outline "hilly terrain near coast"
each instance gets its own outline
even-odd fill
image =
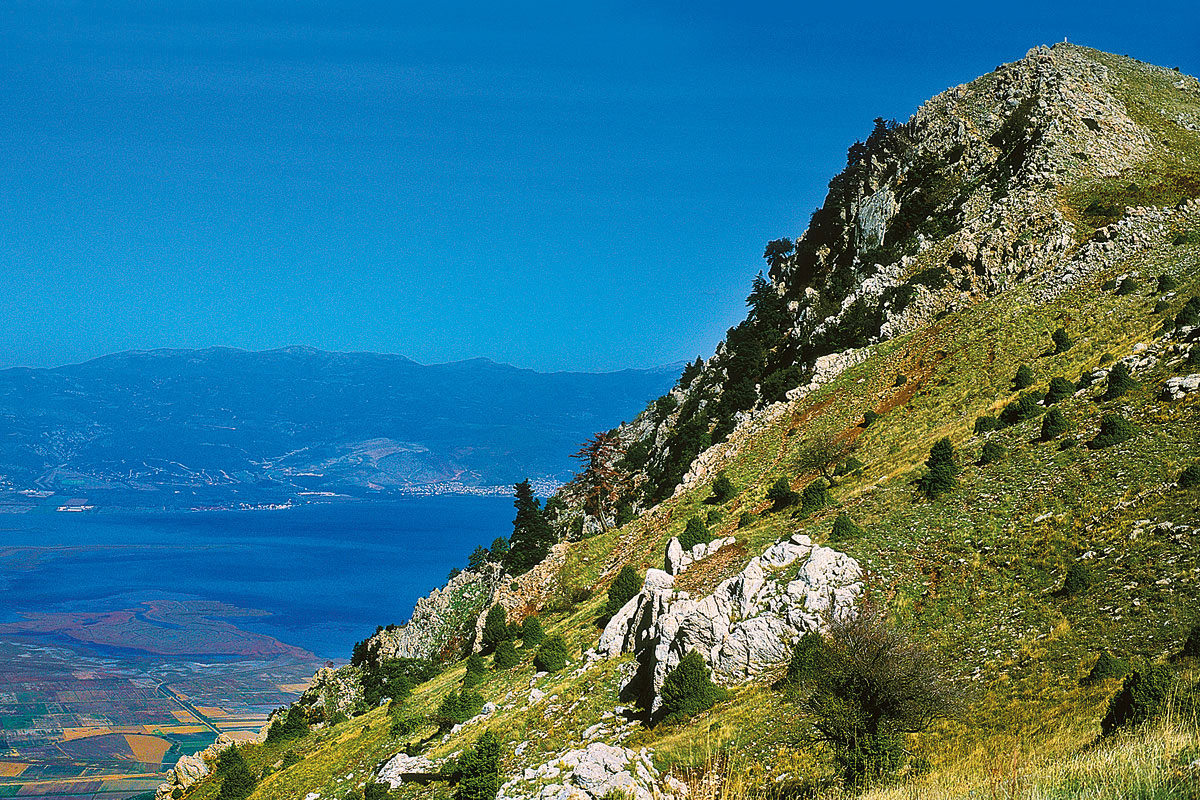
[[[630,416],[671,384],[676,369],[627,370],[610,373],[539,373],[481,359],[426,366],[399,355],[324,352],[303,346],[258,353],[226,348],[129,352],[55,369],[16,368],[0,371],[0,418],[8,435],[0,438],[0,488],[79,494],[91,505],[131,507],[256,505],[287,502],[304,494],[377,495],[381,493],[488,493],[528,476],[550,489],[571,476],[573,449],[598,428]]]
[[[750,286],[747,316],[707,360],[687,366],[673,388],[628,423],[593,439],[586,468],[543,505],[519,485],[514,532],[418,603],[408,624],[380,629],[356,646],[350,666],[320,671],[299,702],[278,712],[258,744],[220,743],[179,763],[159,798],[426,798],[578,800],[786,797],[1196,798],[1200,793],[1200,230],[1200,81],[1176,70],[1065,43],[1045,48],[929,100],[906,122],[881,121],[857,144],[803,233],[766,244],[767,273]]]

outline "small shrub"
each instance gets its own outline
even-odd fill
[[[498,793],[501,784],[500,775],[500,743],[495,734],[489,730],[481,735],[473,749],[459,758],[452,771],[458,782],[455,800],[494,800]]]
[[[545,638],[544,630],[539,619],[535,616],[529,616],[524,619],[521,628],[521,637],[523,648],[527,649],[531,649],[540,645]]]
[[[364,800],[390,800],[391,796],[390,784],[377,782],[372,780],[367,782],[364,787],[363,796]]]
[[[1117,281],[1114,279],[1110,279],[1101,284],[1101,289],[1105,291],[1110,291],[1114,290],[1117,286]]]
[[[1189,299],[1176,315],[1175,320],[1175,328],[1181,328],[1195,326],[1200,324],[1200,295]]]
[[[520,657],[512,640],[504,640],[496,648],[493,658],[493,670],[506,670],[517,666],[520,662]]]
[[[643,579],[639,571],[630,565],[624,565],[609,587],[605,609],[605,615],[610,618],[641,591]]]
[[[1177,485],[1182,489],[1189,489],[1200,486],[1200,462],[1196,462],[1191,464],[1182,470],[1177,481]]]
[[[956,477],[959,471],[956,461],[956,453],[949,439],[944,437],[932,446],[929,457],[925,462],[928,472],[918,482],[918,486],[925,495],[931,499],[935,498],[951,490],[954,486]]]
[[[466,671],[463,678],[462,684],[464,688],[472,687],[477,685],[487,678],[487,668],[483,658],[479,653],[472,653],[468,658],[466,664]]]
[[[475,692],[465,689],[460,692],[453,691],[443,700],[434,716],[441,732],[448,731],[456,725],[467,721],[480,713],[484,704],[482,696]]]
[[[1115,414],[1107,414],[1101,418],[1100,429],[1096,437],[1088,443],[1088,449],[1101,449],[1119,444],[1129,440],[1136,434],[1136,428],[1129,420]]]
[[[722,470],[714,480],[712,487],[712,494],[711,498],[712,502],[719,504],[725,503],[736,495],[736,490],[732,482]]]
[[[1007,451],[1005,447],[997,442],[991,441],[987,441],[983,446],[979,462],[982,465],[988,465],[1000,461],[1007,455]]]
[[[1113,362],[1115,358],[1112,353],[1106,352],[1101,355],[1098,362],[1101,367],[1105,366]]]
[[[1190,627],[1188,634],[1183,644],[1179,656],[1186,658],[1200,658],[1200,621]]]
[[[829,539],[833,542],[841,542],[858,538],[864,533],[863,529],[853,522],[849,515],[842,511],[835,520],[830,533]]]
[[[744,512],[739,515],[737,527],[740,529],[748,527],[755,523],[755,516],[749,512]]]
[[[257,780],[251,772],[238,747],[234,746],[222,751],[217,762],[216,773],[222,780],[217,796],[219,800],[245,800],[254,790]]]
[[[830,503],[831,499],[826,482],[820,477],[805,486],[801,496],[802,513],[811,514]]]
[[[709,526],[717,525],[720,522],[724,515],[720,508],[711,508],[705,517],[705,524]]]
[[[1122,688],[1110,701],[1107,711],[1101,722],[1102,732],[1106,736],[1124,727],[1132,727],[1154,719],[1165,709],[1174,678],[1166,665],[1147,664],[1132,672],[1125,678]]]
[[[1084,562],[1076,561],[1069,566],[1062,586],[1057,592],[1060,596],[1069,597],[1084,593],[1091,587],[1094,581],[1091,570]]]
[[[1059,408],[1052,408],[1043,417],[1040,437],[1042,441],[1049,441],[1059,436],[1068,430],[1068,424],[1066,419],[1062,412]]]
[[[872,410],[864,412],[863,428],[868,427],[879,419],[880,415]]]
[[[902,387],[909,381],[906,375],[902,373],[898,374],[894,384],[897,387]]]
[[[1070,349],[1074,345],[1065,329],[1061,327],[1053,331],[1052,338],[1056,354],[1060,354]]]
[[[705,523],[697,516],[693,516],[688,521],[683,532],[679,538],[680,545],[685,551],[689,551],[693,547],[698,544],[711,542],[712,538]]]
[[[1027,365],[1021,365],[1018,369],[1014,377],[1013,382],[1014,388],[1019,391],[1027,388],[1031,386],[1035,383],[1035,377],[1031,368]]]
[[[1115,399],[1124,395],[1137,386],[1137,382],[1133,379],[1127,366],[1121,361],[1113,365],[1108,374],[1106,390],[1101,400],[1107,401]]]
[[[1189,367],[1195,367],[1200,366],[1200,345],[1194,344],[1189,349],[1185,364]]]
[[[1158,299],[1152,310],[1152,314],[1157,315],[1162,314],[1168,311],[1171,305],[1164,299]]]
[[[1131,277],[1125,277],[1120,283],[1116,290],[1116,295],[1121,296],[1132,294],[1137,291],[1138,287],[1137,281]]]
[[[974,433],[978,435],[984,433],[1003,428],[1004,424],[996,417],[992,416],[981,416],[975,419],[974,428]]]
[[[1094,685],[1115,678],[1122,678],[1130,672],[1128,663],[1111,655],[1108,651],[1102,651],[1088,674],[1083,680],[1083,685]]]
[[[766,497],[772,504],[772,511],[779,511],[796,504],[801,496],[790,488],[790,484],[787,478],[781,477],[768,490]]]
[[[412,716],[394,716],[391,721],[390,730],[391,735],[401,737],[408,736],[415,732],[420,726],[420,719]]]
[[[552,673],[562,670],[566,665],[568,657],[566,644],[561,636],[551,636],[541,644],[534,658],[534,665],[537,670]]]
[[[1050,381],[1048,389],[1043,401],[1044,405],[1048,406],[1056,404],[1071,397],[1075,391],[1075,387],[1071,382],[1060,376],[1055,376]]]
[[[692,716],[710,708],[726,696],[726,692],[712,682],[708,665],[701,654],[693,648],[680,661],[678,665],[667,674],[661,690],[663,708],[668,718],[684,718]]]
[[[501,642],[512,638],[512,633],[508,627],[506,610],[500,604],[495,604],[487,611],[481,637],[481,645],[484,652],[488,653],[493,652]]]
[[[1069,437],[1062,441],[1058,447],[1059,451],[1064,451],[1076,447],[1078,443],[1076,439]]]
[[[772,685],[777,690],[792,690],[802,687],[819,676],[820,660],[824,650],[824,640],[819,633],[808,631],[793,646],[792,654],[785,675]]]
[[[1021,395],[1015,400],[1007,404],[1001,412],[1000,419],[1008,427],[1036,417],[1043,410],[1039,404],[1038,392],[1028,392]]]

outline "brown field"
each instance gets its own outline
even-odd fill
[[[148,764],[160,764],[172,743],[160,737],[134,734],[129,734],[124,737],[136,761]]]

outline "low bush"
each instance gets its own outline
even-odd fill
[[[959,470],[956,459],[956,454],[952,444],[948,438],[944,437],[933,445],[925,465],[928,471],[923,477],[918,480],[918,486],[923,493],[931,499],[935,498],[949,491],[954,487]]]
[[[445,732],[451,729],[455,725],[460,724],[478,715],[482,710],[484,703],[483,697],[478,693],[465,689],[461,692],[451,691],[439,706],[434,716],[441,732]]]
[[[772,511],[780,511],[796,504],[800,499],[800,495],[790,488],[790,484],[787,478],[781,477],[767,490],[766,498],[772,503]]]
[[[879,419],[880,415],[872,410],[864,412],[863,428],[868,427]]]
[[[251,772],[238,747],[234,746],[222,751],[217,760],[216,771],[217,776],[221,778],[221,784],[217,796],[219,800],[245,800],[253,791],[257,782],[256,777]]]
[[[1065,329],[1061,327],[1053,331],[1052,338],[1055,354],[1060,354],[1070,349],[1074,345]]]
[[[1102,397],[1105,402],[1121,397],[1136,387],[1137,383],[1133,379],[1127,366],[1122,362],[1118,362],[1113,365],[1108,374],[1106,390]]]
[[[1177,314],[1174,321],[1176,329],[1194,326],[1200,324],[1200,295],[1189,299]]]
[[[722,504],[733,498],[736,494],[736,490],[732,482],[722,470],[715,478],[712,487],[711,501],[718,504]]]
[[[976,418],[974,425],[974,433],[978,435],[984,433],[1003,428],[1004,424],[996,417],[992,416],[981,416]]]
[[[1157,315],[1162,314],[1168,311],[1171,305],[1164,299],[1158,299],[1156,302],[1152,310],[1152,314]]]
[[[983,445],[979,462],[982,466],[994,463],[1001,460],[1007,455],[1007,451],[1005,447],[997,442],[989,441]]]
[[[537,670],[552,673],[558,672],[566,666],[568,656],[566,644],[561,636],[551,636],[542,643],[534,657],[534,665]]]
[[[801,509],[803,514],[811,514],[829,504],[831,500],[828,484],[821,478],[817,479],[806,485],[801,495]]]
[[[265,741],[269,743],[301,738],[309,733],[309,725],[304,711],[297,704],[290,707],[282,718],[277,717],[271,724],[268,730]]]
[[[520,657],[512,640],[504,640],[497,647],[493,656],[493,669],[498,671],[512,668],[520,663]]]
[[[703,520],[697,516],[693,516],[688,521],[684,530],[679,537],[679,541],[682,548],[687,551],[698,544],[711,542],[712,538],[711,535]]]
[[[820,660],[824,650],[824,640],[819,633],[811,631],[804,633],[793,647],[791,657],[785,675],[772,685],[777,690],[797,690],[817,678],[821,667]]]
[[[1177,485],[1183,489],[1188,489],[1200,486],[1200,462],[1196,462],[1184,468],[1181,472],[1177,480]]]
[[[1084,593],[1093,585],[1094,579],[1091,569],[1082,561],[1075,561],[1068,568],[1062,585],[1056,594],[1060,596],[1069,597]]]
[[[1163,274],[1157,277],[1157,293],[1161,294],[1166,292],[1173,291],[1178,287],[1177,281],[1170,275]]]
[[[1044,405],[1048,406],[1056,404],[1071,397],[1076,390],[1074,384],[1060,376],[1056,376],[1051,379],[1045,396],[1043,400]]]
[[[1007,404],[1001,412],[1000,419],[1008,427],[1036,417],[1041,413],[1042,408],[1039,404],[1040,397],[1037,392],[1028,392],[1021,395],[1015,400]]]
[[[712,682],[709,668],[702,655],[693,648],[680,661],[678,665],[667,674],[661,690],[663,709],[668,719],[687,718],[708,709],[725,697],[726,692]]]
[[[473,653],[467,658],[466,665],[466,670],[462,682],[462,687],[467,688],[472,687],[477,685],[485,680],[488,672],[485,661],[481,655],[477,653]]]
[[[1088,443],[1088,449],[1101,449],[1119,444],[1129,440],[1136,434],[1136,429],[1132,422],[1116,414],[1106,414],[1101,420],[1100,429],[1096,437]]]
[[[523,648],[528,649],[534,648],[541,644],[545,637],[544,630],[538,618],[532,615],[525,618],[521,627],[521,638]]]
[[[1043,416],[1040,437],[1042,441],[1049,441],[1059,436],[1068,430],[1068,424],[1066,419],[1062,412],[1059,408],[1052,408]]]
[[[1125,277],[1116,288],[1116,294],[1119,296],[1129,295],[1137,291],[1139,285],[1135,279],[1131,277]]]
[[[1013,380],[1013,385],[1016,390],[1022,390],[1032,386],[1035,382],[1035,377],[1033,371],[1028,365],[1021,365],[1018,369]]]
[[[832,527],[829,538],[830,542],[842,542],[858,538],[864,533],[863,529],[855,523],[847,513],[843,512],[837,516]]]
[[[755,523],[755,515],[749,512],[742,512],[739,516],[737,526],[740,529],[748,527]]]
[[[1107,736],[1122,728],[1135,726],[1157,718],[1165,708],[1173,683],[1173,675],[1166,665],[1146,664],[1131,672],[1125,679],[1121,690],[1111,699],[1106,713],[1101,722],[1102,733]]]
[[[865,466],[864,462],[853,456],[850,456],[840,463],[834,471],[834,475],[838,477],[854,474],[860,472]]]
[[[1115,678],[1122,678],[1128,674],[1130,670],[1128,663],[1112,655],[1106,650],[1101,653],[1086,677],[1082,681],[1084,685],[1094,685]]]
[[[388,800],[392,797],[390,785],[386,783],[382,783],[371,780],[364,785],[363,800]]]
[[[609,587],[604,613],[606,617],[611,618],[627,603],[641,591],[643,580],[641,573],[630,565],[624,565]]]
[[[490,653],[503,641],[513,638],[513,634],[510,630],[507,621],[507,614],[505,608],[498,603],[491,606],[487,613],[481,635],[481,644],[483,652]]]
[[[1186,658],[1200,658],[1200,621],[1192,625],[1184,642],[1180,651],[1179,656]]]

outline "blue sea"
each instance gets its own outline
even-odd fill
[[[353,643],[373,633],[377,626],[406,621],[417,598],[443,583],[451,567],[464,566],[471,550],[512,532],[513,500],[504,497],[436,496],[377,502],[352,502],[308,505],[282,510],[114,513],[62,513],[42,507],[28,513],[0,515],[0,622],[16,621],[22,612],[119,610],[157,596],[185,596],[270,612],[266,617],[235,619],[237,627],[265,634],[328,659],[347,659]]]

